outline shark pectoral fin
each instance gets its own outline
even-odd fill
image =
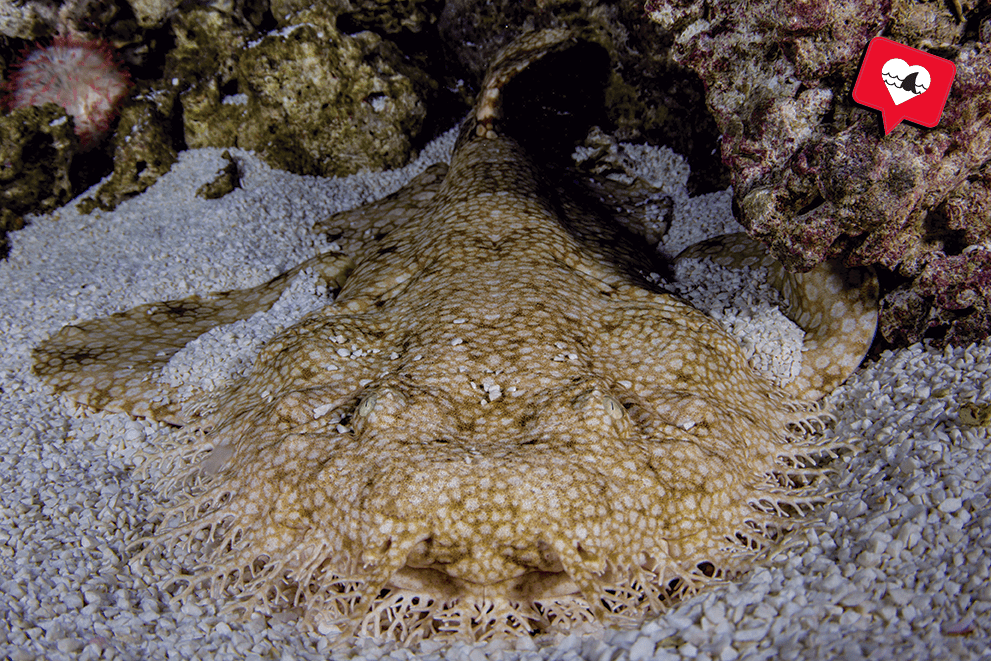
[[[180,349],[211,329],[238,321],[270,309],[297,274],[308,268],[316,270],[331,289],[340,289],[352,267],[352,261],[342,254],[328,253],[309,260],[261,285],[251,288],[144,305],[106,317],[64,327],[33,351],[34,372],[57,391],[77,402],[98,409],[121,412],[167,422],[180,422],[178,399],[173,388],[155,378],[158,373]]]

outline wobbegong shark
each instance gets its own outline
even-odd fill
[[[830,449],[820,436],[824,410],[818,402],[857,368],[873,338],[877,316],[877,284],[870,274],[827,263],[807,274],[790,274],[745,236],[722,237],[688,249],[682,257],[708,257],[726,266],[764,266],[787,300],[787,312],[806,332],[801,374],[785,387],[752,370],[739,343],[710,318],[649,280],[657,255],[610,217],[551,154],[540,123],[559,121],[528,109],[535,79],[554,89],[560,64],[590,58],[589,78],[609,65],[603,50],[566,29],[526,33],[494,59],[472,113],[464,121],[450,165],[434,165],[391,197],[334,216],[318,226],[341,246],[257,287],[148,305],[62,329],[34,351],[35,371],[57,391],[84,405],[168,422],[188,430],[189,443],[174,451],[164,492],[171,500],[143,551],[200,541],[201,563],[175,580],[179,599],[204,586],[239,613],[298,608],[304,624],[411,643],[434,636],[478,640],[608,625],[631,626],[711,581],[740,571],[797,525],[818,498]],[[336,293],[333,300],[264,344],[248,373],[209,393],[183,394],[160,376],[172,355],[206,332],[270,308],[298,273],[316,273]]]

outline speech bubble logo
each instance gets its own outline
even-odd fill
[[[929,128],[937,126],[948,96],[955,74],[955,64],[951,61],[881,37],[875,37],[869,44],[852,93],[855,103],[881,111],[885,135],[889,134],[901,121],[906,120]]]

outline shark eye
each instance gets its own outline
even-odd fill
[[[391,386],[370,387],[356,406],[353,416],[352,424],[356,433],[360,434],[370,425],[381,428],[390,427],[396,424],[399,417],[408,405],[408,398],[402,392]]]
[[[625,407],[615,396],[597,387],[593,387],[586,390],[573,399],[572,404],[590,428],[603,428],[611,427],[622,433],[628,429],[629,418]]]
[[[376,406],[378,399],[377,393],[372,392],[364,397],[360,402],[356,410],[356,415],[366,418],[372,414]]]

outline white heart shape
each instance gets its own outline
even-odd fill
[[[931,81],[930,73],[923,67],[918,65],[910,66],[903,60],[896,58],[887,61],[882,68],[882,77],[889,93],[896,106],[923,93],[929,88]]]

